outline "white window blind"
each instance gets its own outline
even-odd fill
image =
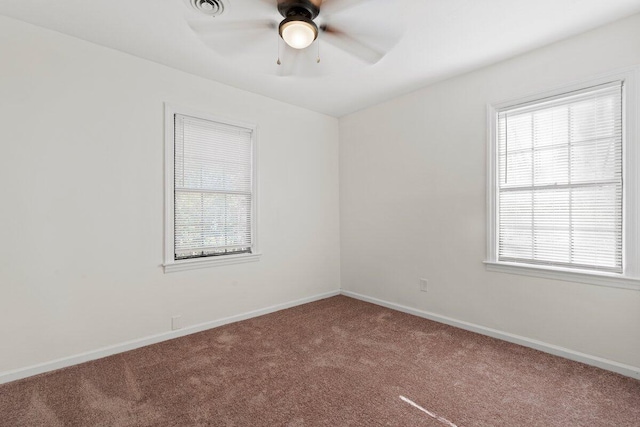
[[[174,184],[174,220],[175,260],[252,252],[252,206],[253,201],[252,129],[245,128],[179,114],[174,114]]]
[[[622,117],[622,82],[615,82],[505,109],[498,112],[497,134],[498,144],[498,261],[537,264],[619,273],[623,271],[622,246],[623,242]]]

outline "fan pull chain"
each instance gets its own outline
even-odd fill
[[[278,33],[276,33],[277,37],[278,54],[277,61],[278,62],[276,62],[278,66],[281,65],[280,54],[280,37]]]
[[[321,62],[320,55],[320,38],[318,34],[317,43],[317,61],[315,61],[319,64]]]

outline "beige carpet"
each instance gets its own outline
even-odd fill
[[[493,426],[640,426],[640,381],[370,304],[339,296],[43,375],[0,386],[0,426],[447,426],[470,427]]]

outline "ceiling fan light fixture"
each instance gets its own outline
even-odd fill
[[[304,16],[298,16],[292,16],[285,19],[280,23],[279,30],[279,34],[286,43],[293,48],[298,49],[303,49],[309,46],[314,42],[318,35],[318,27],[312,20]]]

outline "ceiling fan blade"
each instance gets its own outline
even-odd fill
[[[278,3],[283,0],[257,0],[264,4],[272,7],[276,8]]]
[[[228,21],[212,22],[213,20],[198,21],[192,21],[188,23],[193,32],[203,44],[212,50],[228,58],[241,58],[247,55],[256,44],[274,31],[275,23],[268,21],[257,21],[253,20],[245,21]]]
[[[323,0],[321,7],[321,13],[324,15],[329,15],[337,13],[349,9],[358,5],[365,2],[369,1],[371,0]]]
[[[276,6],[282,3],[292,3],[292,0],[258,0],[261,2],[269,5]],[[310,2],[319,8],[320,8],[323,3],[323,0],[309,0]]]
[[[228,33],[237,32],[272,30],[277,28],[277,23],[271,20],[256,20],[234,21],[219,21],[208,19],[210,20],[204,20],[192,21],[188,23],[191,29],[198,35],[202,37],[219,35],[224,36],[228,36]]]
[[[361,41],[343,31],[337,29],[331,26],[326,25],[321,27],[323,31],[321,40],[326,42],[362,60],[371,64],[374,64],[380,61],[385,56],[386,51],[376,47],[372,46]]]

